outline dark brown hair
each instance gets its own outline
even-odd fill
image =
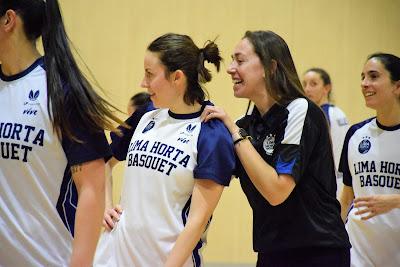
[[[187,89],[184,96],[184,102],[189,105],[192,105],[196,102],[202,103],[205,99],[206,95],[201,84],[211,81],[212,77],[210,71],[204,66],[204,62],[206,61],[215,65],[218,72],[219,70],[222,59],[217,45],[212,41],[206,41],[204,48],[198,48],[190,37],[186,35],[171,33],[167,33],[154,40],[148,47],[148,51],[158,53],[161,63],[166,67],[167,71],[166,75],[173,71],[180,70],[184,73],[187,79]]]
[[[289,49],[285,41],[277,34],[271,31],[247,31],[243,38],[248,39],[253,46],[255,52],[260,59],[264,67],[266,87],[269,95],[278,103],[284,105],[299,97],[304,97],[304,91],[301,84]],[[276,68],[274,68],[274,60],[276,63]]]

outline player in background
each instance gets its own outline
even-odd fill
[[[349,126],[345,113],[338,107],[332,104],[331,101],[332,83],[329,75],[323,68],[311,68],[307,70],[303,76],[303,86],[306,96],[316,104],[321,107],[324,112],[329,124],[335,165],[337,180],[337,195],[338,197],[343,185],[342,178],[342,174],[338,172],[339,161],[344,139]]]
[[[376,111],[377,116],[351,126],[345,138],[339,169],[343,174],[344,187],[340,199],[342,210],[342,220],[347,221],[346,226],[352,246],[351,253],[351,264],[355,267],[365,267],[380,266],[391,267],[400,266],[400,230],[399,226],[400,218],[400,100],[400,58],[391,54],[377,53],[369,56],[363,68],[361,75],[361,90],[365,100],[366,106]],[[353,207],[348,211],[353,201]]]

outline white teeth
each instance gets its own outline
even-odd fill
[[[369,97],[368,96],[376,95],[375,94],[374,92],[366,92],[365,95],[365,96]]]
[[[234,79],[231,81],[235,84],[238,84],[242,82],[243,81],[238,79]]]

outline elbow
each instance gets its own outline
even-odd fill
[[[288,196],[284,197],[271,197],[268,199],[267,200],[271,206],[277,206],[283,203],[288,197]]]
[[[211,216],[207,216],[203,215],[205,216],[196,216],[190,217],[189,215],[188,223],[187,221],[186,227],[190,228],[199,229],[202,233],[205,229]]]

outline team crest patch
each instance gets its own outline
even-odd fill
[[[362,154],[365,154],[370,150],[371,146],[371,142],[369,141],[369,137],[363,137],[363,139],[360,143],[358,147],[358,151]]]
[[[272,155],[273,151],[274,151],[275,139],[275,135],[269,134],[269,136],[268,134],[263,142],[263,147],[267,155]]]
[[[142,133],[144,133],[152,129],[155,125],[155,121],[153,120],[149,122],[147,126],[143,129]]]

